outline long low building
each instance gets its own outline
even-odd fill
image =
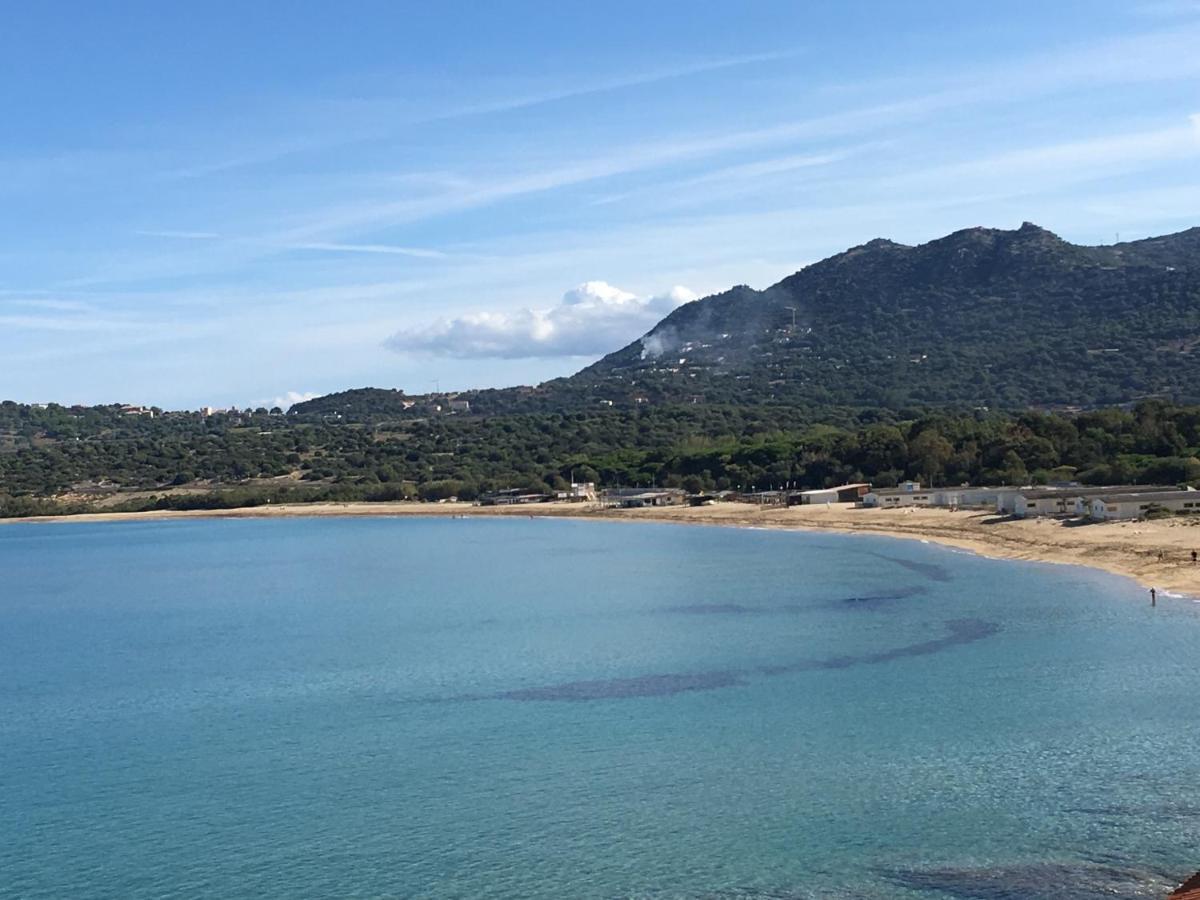
[[[1013,512],[1016,499],[1024,488],[1006,485],[1000,486],[966,486],[938,489],[942,499],[939,505],[955,508],[985,508],[1008,514]]]
[[[1181,511],[1191,510],[1188,504],[1200,499],[1200,492],[1181,491],[1174,485],[1122,485],[1106,486],[1060,485],[1045,487],[988,486],[922,487],[920,483],[911,481],[894,488],[880,488],[869,491],[862,498],[862,506],[877,508],[929,507],[994,510],[999,513],[1023,517],[1043,516],[1112,518],[1104,506],[1094,508],[1099,499],[1120,496],[1138,496],[1192,493],[1193,497],[1182,496],[1173,500]],[[1132,501],[1126,500],[1121,511]]]
[[[895,488],[874,488],[862,496],[862,503],[864,507],[880,508],[895,508],[909,506],[929,506],[934,505],[933,500],[934,491],[922,488],[919,482],[908,481]]]
[[[1109,494],[1092,498],[1088,515],[1092,518],[1105,521],[1138,519],[1143,517],[1156,508],[1176,514],[1200,514],[1200,491],[1192,490],[1172,490],[1174,491]]]
[[[862,497],[863,506],[877,508],[897,508],[913,506],[989,509],[1011,514],[1017,496],[1026,489],[1014,486],[979,486],[963,485],[955,487],[924,488],[917,482],[906,482],[898,487],[873,489]]]
[[[1091,516],[1091,505],[1096,499],[1114,495],[1163,493],[1177,491],[1177,486],[1151,485],[1126,485],[1092,486],[1076,485],[1025,489],[1016,496],[1012,513],[1019,517],[1052,516]]]

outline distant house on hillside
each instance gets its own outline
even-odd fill
[[[448,407],[450,412],[461,413],[466,413],[470,411],[470,404],[468,400],[453,399],[448,401]]]

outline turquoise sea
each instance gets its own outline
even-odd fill
[[[549,520],[378,519],[221,520],[0,526],[0,896],[27,898],[304,898],[1032,898],[1157,897],[1200,866],[1200,603],[1163,597],[1155,610],[1135,583],[1085,569],[988,560],[920,542],[718,528]]]

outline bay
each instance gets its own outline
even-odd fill
[[[731,529],[536,519],[409,520],[378,518],[23,524],[0,527],[0,897],[93,897],[1156,897],[1200,864],[1200,743],[1196,738],[1200,604],[1171,597],[1152,610],[1137,584],[1088,569],[990,560],[908,540]]]

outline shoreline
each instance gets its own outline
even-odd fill
[[[467,516],[542,518],[566,518],[587,521],[636,521],[852,534],[865,534],[928,541],[994,558],[1084,566],[1131,578],[1146,588],[1200,596],[1200,566],[1191,563],[1191,550],[1200,550],[1200,519],[1173,519],[1138,522],[1079,524],[1050,519],[1009,519],[987,512],[924,508],[864,509],[848,504],[796,507],[757,507],[749,504],[727,503],[698,507],[663,507],[639,509],[604,509],[581,503],[553,503],[504,507],[483,507],[465,503],[349,502],[345,503],[294,504],[214,510],[170,510],[139,512],[104,512],[5,519],[0,524],[23,523],[43,524],[219,518],[426,517],[449,518]]]

